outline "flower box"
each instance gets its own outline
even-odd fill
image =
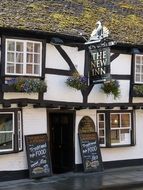
[[[38,79],[24,78],[12,78],[14,79],[6,80],[7,84],[2,85],[2,91],[5,92],[21,92],[32,93],[34,92],[39,93],[46,92],[47,88],[47,87],[46,83],[42,80]]]

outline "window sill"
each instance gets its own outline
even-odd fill
[[[110,146],[106,147],[108,146],[104,147],[99,147],[102,149],[103,149],[106,148],[104,149],[111,148],[118,148],[129,147],[136,146],[134,145],[130,145],[132,144],[128,145],[120,145]]]

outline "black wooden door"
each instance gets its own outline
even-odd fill
[[[53,173],[62,173],[73,170],[73,114],[71,113],[50,113],[49,117],[50,119],[50,141],[51,151],[52,167]]]

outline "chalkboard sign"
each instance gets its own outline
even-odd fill
[[[79,135],[79,139],[81,151],[81,153],[84,169],[85,172],[92,172],[103,171],[103,167],[101,155],[99,146],[98,142],[97,133],[95,132],[91,132],[93,133],[80,133]]]
[[[30,178],[35,178],[47,176],[51,176],[51,164],[49,150],[48,143],[48,139],[46,134],[39,134],[37,135],[29,135],[25,136],[26,147],[27,153],[27,157],[29,169],[29,172]]]

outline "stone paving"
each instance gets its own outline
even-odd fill
[[[85,173],[72,173],[74,172],[50,176],[52,177],[47,177],[39,179],[26,179],[10,181],[0,182],[0,190],[5,190],[3,189],[10,190],[102,190],[110,190],[114,189],[118,190],[131,189],[135,189],[141,187],[142,187],[143,190],[143,166],[139,166],[135,167],[129,167],[117,169],[112,169],[104,170],[103,172]]]

